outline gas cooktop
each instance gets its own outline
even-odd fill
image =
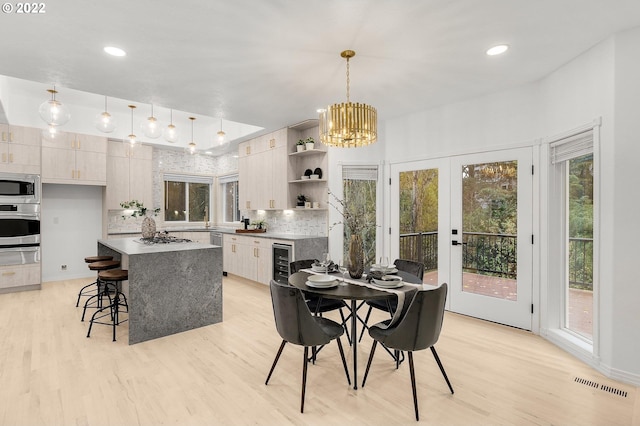
[[[153,237],[147,238],[140,238],[140,242],[141,242],[147,245],[159,244],[182,243],[189,243],[193,241],[185,238],[179,238],[172,236],[168,235],[168,233],[158,232]]]

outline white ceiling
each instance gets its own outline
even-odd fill
[[[63,101],[65,88],[187,112],[273,130],[317,116],[316,109],[345,100],[345,61],[338,54],[347,48],[357,51],[351,62],[351,100],[376,106],[381,120],[520,85],[541,78],[614,33],[640,25],[640,2],[636,0],[326,0],[322,1],[300,0],[214,0],[204,1],[128,0],[88,1],[58,0],[45,3],[46,14],[4,14],[0,19],[0,74],[58,87]],[[484,52],[489,46],[506,42],[512,49],[500,57],[487,57]],[[115,45],[128,51],[125,58],[112,58],[101,51],[104,45]]]

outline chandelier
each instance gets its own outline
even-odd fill
[[[94,123],[97,129],[105,133],[109,133],[113,132],[116,128],[116,124],[114,119],[112,115],[108,113],[107,104],[107,98],[105,95],[105,110],[97,115],[95,119]]]
[[[377,112],[375,108],[366,104],[350,102],[350,90],[349,59],[355,56],[355,52],[351,50],[346,50],[341,53],[341,57],[346,59],[347,103],[338,103],[331,105],[325,110],[320,113],[319,121],[320,141],[326,145],[336,147],[362,147],[374,143],[377,139]]]
[[[55,98],[57,93],[54,85],[53,89],[46,90],[51,94],[51,99],[42,103],[39,108],[39,116],[50,126],[60,126],[66,124],[70,118],[70,114],[68,108]]]

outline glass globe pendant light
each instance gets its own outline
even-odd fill
[[[70,113],[67,107],[60,102],[55,97],[57,92],[54,85],[53,89],[46,89],[51,95],[51,99],[42,103],[39,108],[39,115],[48,125],[60,126],[66,124],[70,118]]]
[[[225,140],[225,136],[226,134],[222,129],[222,117],[221,120],[220,129],[217,133],[218,137],[218,141],[220,144],[220,145],[224,144]]]
[[[147,120],[143,122],[141,126],[144,135],[149,138],[154,139],[159,138],[162,134],[162,128],[160,124],[153,114],[153,105],[151,105],[151,116],[147,118]]]
[[[49,142],[57,142],[62,140],[65,136],[64,132],[60,131],[56,125],[49,124],[46,129],[42,130],[42,138]]]
[[[178,134],[176,126],[173,124],[172,119],[172,109],[170,112],[170,123],[164,130],[164,137],[166,141],[170,143],[174,143],[177,142],[178,138]]]
[[[107,106],[107,98],[105,95],[105,110],[102,112],[96,115],[95,121],[95,125],[98,130],[105,133],[112,133],[116,129],[116,125],[115,120],[112,115],[108,113]]]
[[[196,145],[194,141],[194,122],[196,118],[194,117],[189,117],[189,120],[191,120],[191,140],[188,144],[186,150],[190,155],[194,155],[196,152]]]
[[[136,136],[133,132],[133,125],[134,119],[133,114],[134,116],[134,109],[137,107],[134,105],[128,105],[128,106],[131,110],[131,132],[124,140],[124,141],[129,143],[132,148],[136,143]]]

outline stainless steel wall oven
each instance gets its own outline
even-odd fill
[[[32,264],[40,262],[40,194],[41,190],[40,177],[36,175],[24,175],[0,173],[0,265]]]

